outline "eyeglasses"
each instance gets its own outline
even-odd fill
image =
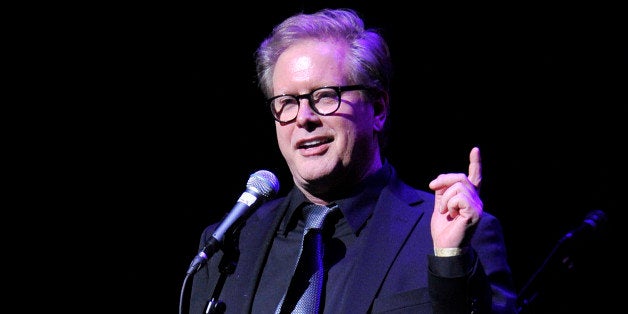
[[[270,107],[272,113],[275,120],[282,123],[288,123],[294,121],[297,117],[301,99],[307,99],[310,107],[315,113],[324,116],[331,115],[339,109],[341,102],[341,93],[345,91],[362,90],[369,90],[369,87],[362,85],[351,85],[347,86],[325,86],[312,90],[309,94],[295,95],[284,94],[272,97],[266,100],[267,103]]]

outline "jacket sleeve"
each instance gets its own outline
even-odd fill
[[[508,263],[502,230],[498,220],[485,212],[476,229],[471,240],[471,249],[459,256],[445,257],[428,256],[428,265],[429,269],[428,280],[429,289],[435,313],[496,313],[503,314],[516,313],[516,293],[512,279],[512,275]]]

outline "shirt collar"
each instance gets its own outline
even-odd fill
[[[341,212],[356,235],[365,224],[367,220],[373,212],[382,189],[388,184],[392,171],[390,164],[385,160],[383,167],[366,178],[348,194],[347,192],[347,197],[339,199],[333,202],[338,205]],[[295,186],[288,195],[289,201],[288,209],[286,213],[286,217],[282,222],[279,232],[286,234],[290,225],[294,226],[296,221],[301,218],[300,211],[297,210],[303,203],[308,201],[304,194]]]

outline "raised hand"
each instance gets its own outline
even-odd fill
[[[469,157],[469,171],[468,175],[461,173],[454,173],[442,174],[428,184],[430,188],[435,191],[435,206],[431,221],[431,231],[435,248],[460,248],[466,246],[465,239],[468,239],[467,232],[471,232],[473,226],[479,221],[483,211],[483,203],[479,196],[479,188],[482,180],[480,151],[478,147],[474,147],[471,151]]]

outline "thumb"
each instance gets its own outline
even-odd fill
[[[481,160],[480,151],[478,147],[473,147],[470,153],[469,158],[470,162],[469,165],[469,169],[468,178],[473,185],[479,190],[481,184],[482,178],[482,167]]]

